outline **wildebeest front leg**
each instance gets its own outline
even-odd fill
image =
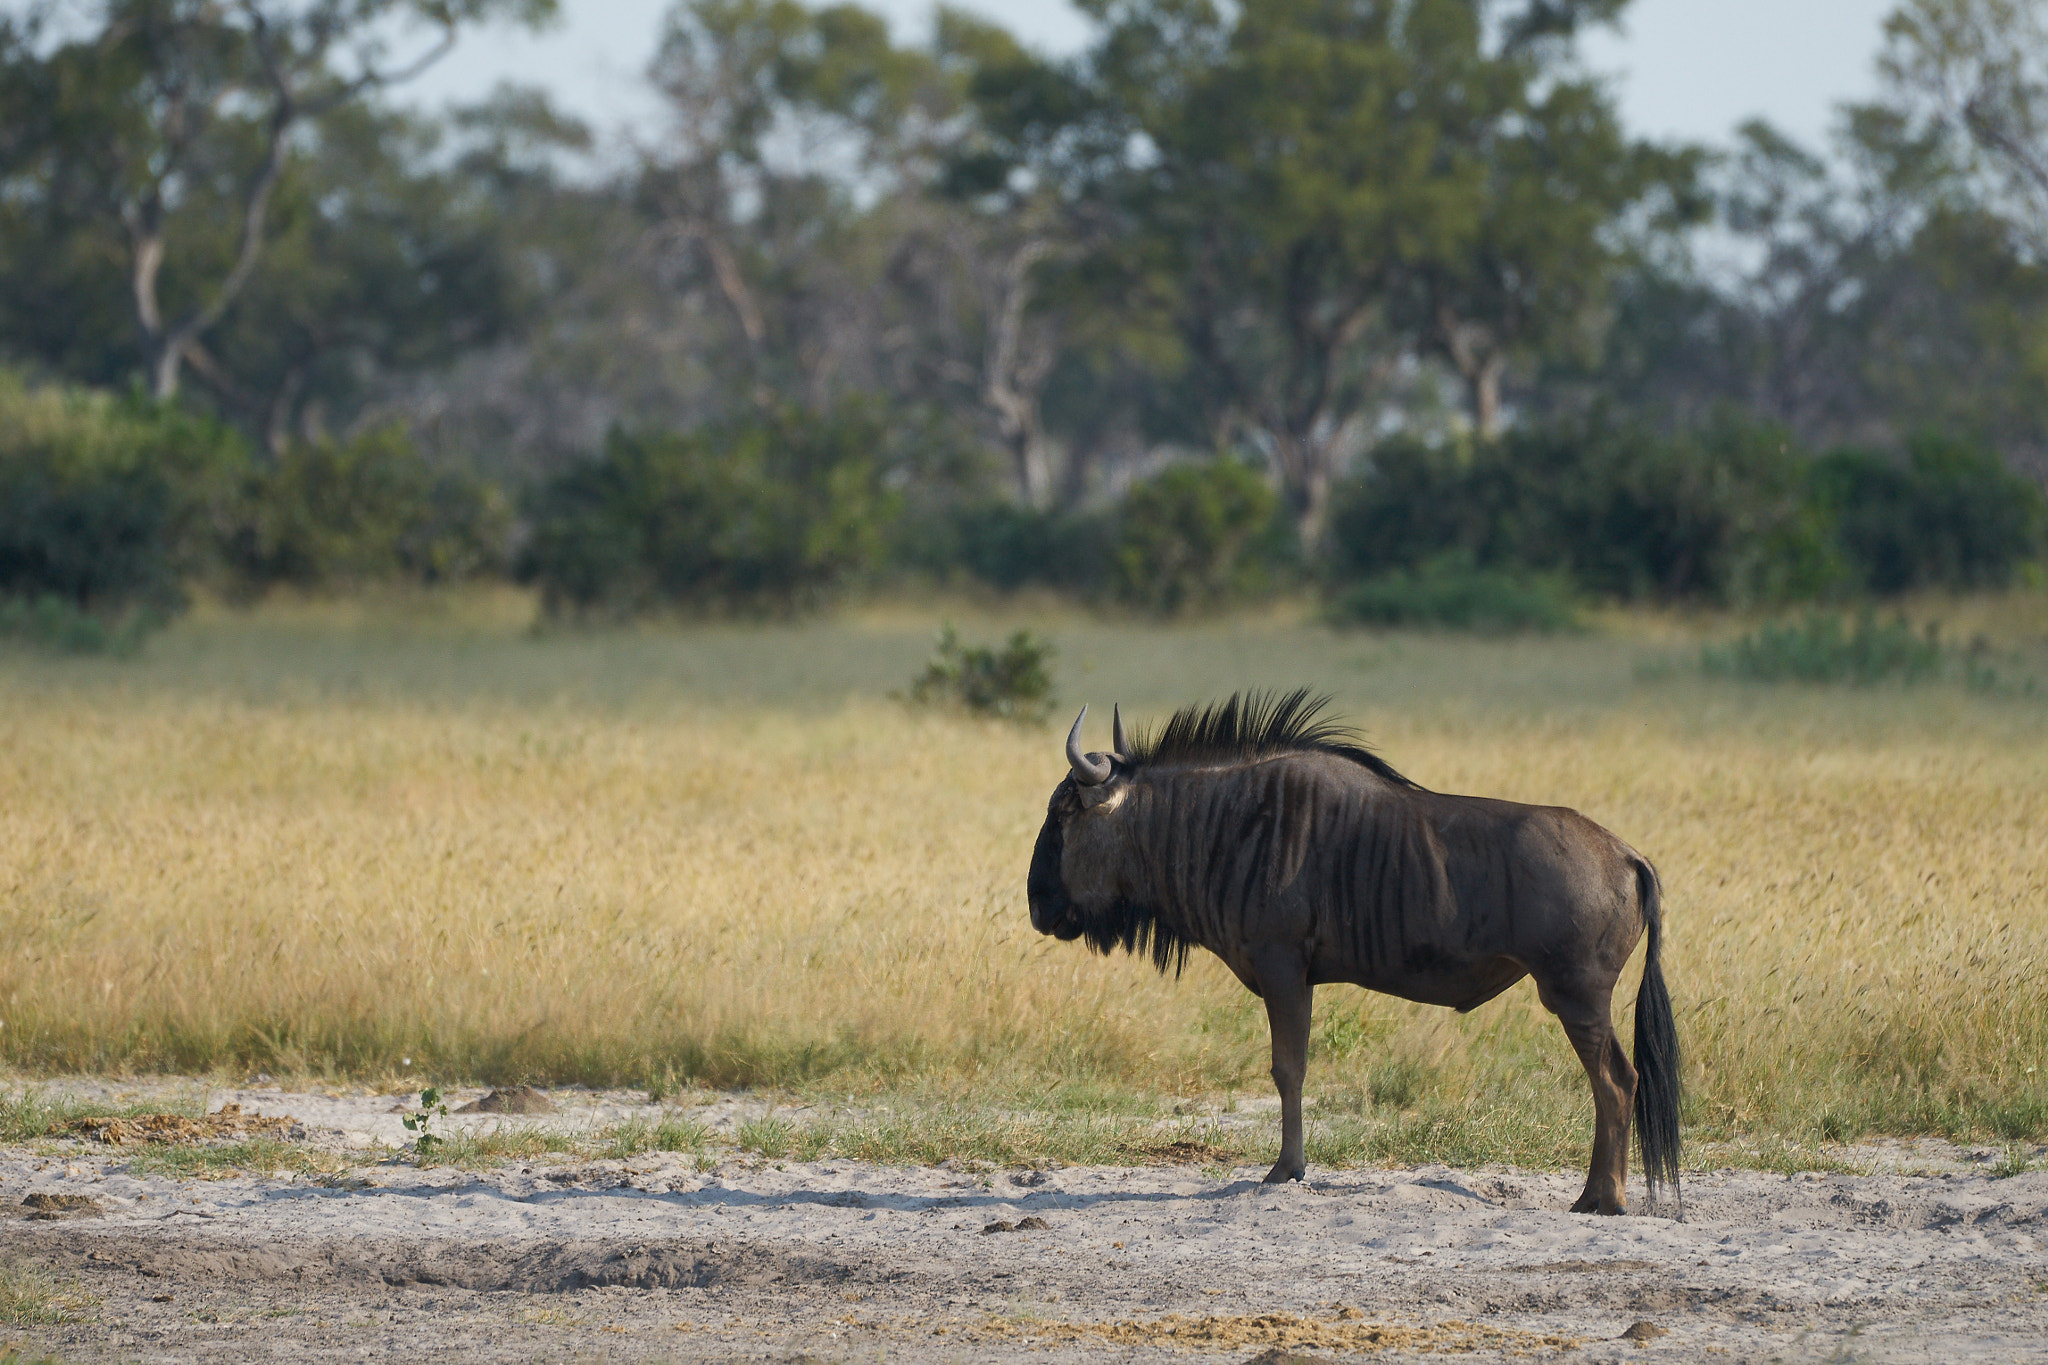
[[[1272,1073],[1282,1106],[1282,1140],[1280,1156],[1265,1178],[1267,1184],[1305,1178],[1305,1168],[1302,1095],[1311,1018],[1313,987],[1307,982],[1305,965],[1292,956],[1260,963],[1259,982],[1268,1013],[1272,1054]]]

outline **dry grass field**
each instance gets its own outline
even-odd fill
[[[128,662],[0,653],[0,1069],[24,1078],[82,1071],[612,1084],[773,1086],[817,1098],[917,1096],[936,1113],[1157,1112],[1174,1097],[1266,1096],[1264,1015],[1217,964],[1200,960],[1180,983],[1033,934],[1023,878],[1046,796],[1063,771],[1059,733],[914,711],[888,697],[920,666],[941,609],[903,606],[802,625],[685,626],[535,636],[526,599],[507,595],[198,611]],[[1696,1134],[1759,1144],[1917,1131],[1980,1140],[2048,1135],[2048,698],[1976,694],[1953,682],[1860,690],[1748,685],[1697,676],[1698,639],[1731,623],[1617,615],[1586,636],[1532,641],[1334,633],[1285,612],[1172,629],[1023,610],[955,613],[969,639],[1028,624],[1054,639],[1063,712],[1117,700],[1141,723],[1239,686],[1321,688],[1394,764],[1428,787],[1577,806],[1656,860],[1667,884],[1668,952]],[[1326,1161],[1427,1141],[1441,1160],[1572,1161],[1585,1139],[1588,1105],[1577,1065],[1526,983],[1468,1017],[1326,987],[1309,1078]],[[2037,595],[1930,605],[1954,637],[1981,631],[2048,682],[2048,601]]]

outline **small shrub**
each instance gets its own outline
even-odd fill
[[[985,646],[963,646],[950,622],[941,628],[933,654],[922,673],[910,684],[909,699],[920,704],[957,706],[975,714],[1033,723],[1045,719],[1055,701],[1049,666],[1054,646],[1019,629],[1000,650]]]
[[[1284,554],[1286,531],[1276,494],[1258,472],[1233,460],[1218,460],[1206,463],[1176,465],[1130,489],[1119,508],[1111,576],[1113,590],[1121,600],[1161,615],[1212,608],[1272,586]]]
[[[1383,626],[1428,626],[1491,632],[1529,631],[1550,632],[1573,628],[1577,623],[1568,582],[1560,574],[1512,573],[1474,566],[1468,554],[1453,553],[1428,560],[1415,571],[1393,570],[1343,591],[1332,605],[1330,615],[1338,623]]]
[[[1724,648],[1708,646],[1702,650],[1701,666],[1708,674],[1767,682],[1794,681],[1867,685],[1894,678],[1910,683],[1938,676],[1944,659],[1935,626],[1917,632],[1901,617],[1882,623],[1866,607],[1847,626],[1840,614],[1814,611],[1797,621],[1763,625]]]

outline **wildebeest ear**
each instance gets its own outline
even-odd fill
[[[1116,758],[1129,764],[1132,750],[1121,721],[1120,703],[1113,706],[1113,746]]]
[[[1084,704],[1068,736],[1065,749],[1076,785],[1087,787],[1096,786],[1107,780],[1113,771],[1113,763],[1107,758],[1100,755],[1083,752],[1080,746],[1080,734],[1088,707]]]

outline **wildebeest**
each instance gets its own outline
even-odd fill
[[[1280,698],[1255,695],[1177,712],[1157,736],[1129,740],[1116,713],[1112,754],[1081,751],[1084,706],[1065,744],[1070,773],[1054,790],[1028,873],[1032,926],[1065,942],[1080,938],[1102,954],[1120,946],[1179,972],[1193,946],[1211,950],[1267,1006],[1274,1076],[1282,1104],[1282,1150],[1266,1181],[1301,1179],[1305,1172],[1301,1098],[1315,985],[1346,982],[1411,1000],[1470,1011],[1531,975],[1543,1005],[1558,1017],[1590,1080],[1596,1113],[1589,1176],[1573,1212],[1623,1213],[1632,1106],[1650,1188],[1678,1181],[1678,1042],[1660,962],[1660,880],[1649,862],[1615,835],[1570,809],[1433,793],[1406,779],[1344,729],[1320,719],[1327,702],[1300,690]],[[1634,1066],[1625,1056],[1611,1024],[1611,997],[1621,969],[1646,929],[1649,942],[1636,1005]]]

